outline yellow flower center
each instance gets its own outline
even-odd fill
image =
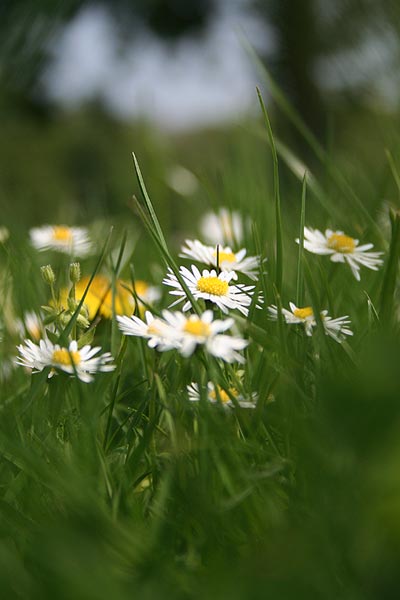
[[[66,242],[70,241],[72,238],[72,234],[71,229],[65,226],[57,226],[53,227],[53,239],[57,241]]]
[[[219,386],[215,386],[217,387],[215,388],[209,392],[209,395],[210,399],[215,400],[220,399],[220,401],[224,404],[228,403],[231,401],[231,397],[229,395],[224,389]],[[229,390],[230,394],[236,397],[237,395],[237,390],[234,388],[229,388]],[[217,393],[218,390],[218,395]]]
[[[342,234],[333,233],[328,239],[327,242],[328,247],[338,252],[343,253],[353,253],[356,245],[355,241],[352,237]]]
[[[41,331],[39,326],[34,324],[33,324],[28,327],[27,328],[29,333],[34,340],[39,340],[41,337]]]
[[[313,311],[312,307],[306,307],[302,308],[297,308],[293,310],[293,314],[298,318],[303,320],[307,318],[308,317],[312,317],[313,315]]]
[[[219,251],[218,255],[219,259],[219,263],[227,262],[231,263],[236,262],[236,256],[233,252],[229,252]],[[214,257],[217,258],[217,253],[216,250],[213,254]]]
[[[147,334],[150,335],[158,335],[162,332],[160,332],[159,322],[156,320],[155,320],[148,326],[147,330]]]
[[[197,283],[197,289],[201,292],[219,296],[227,295],[229,288],[229,286],[227,282],[219,279],[218,277],[201,277]]]
[[[208,337],[211,333],[211,328],[209,324],[202,322],[198,317],[188,319],[184,326],[183,331],[191,334],[197,336]]]
[[[81,359],[79,351],[70,351],[64,348],[54,350],[52,357],[52,361],[61,365],[66,366],[70,366],[74,365],[77,366],[81,361]]]

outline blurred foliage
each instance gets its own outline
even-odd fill
[[[140,594],[140,598],[259,600],[266,598],[309,598],[357,600],[398,597],[400,542],[400,406],[398,321],[389,329],[368,314],[365,289],[378,307],[382,279],[366,272],[359,287],[346,274],[324,273],[317,261],[311,262],[320,300],[350,311],[356,330],[353,355],[323,347],[317,357],[295,338],[284,355],[273,325],[266,324],[270,347],[255,351],[251,364],[257,364],[252,381],[270,401],[262,403],[256,415],[227,415],[206,406],[195,420],[179,387],[177,362],[153,358],[153,369],[168,392],[150,414],[149,396],[139,352],[127,351],[129,370],[122,383],[109,439],[105,437],[107,415],[114,388],[107,375],[87,390],[70,380],[34,376],[30,388],[21,369],[0,387],[0,595],[7,599],[124,600]],[[176,253],[183,238],[197,229],[198,218],[209,208],[226,205],[250,214],[272,269],[275,235],[270,154],[261,122],[247,121],[228,127],[168,136],[154,130],[151,123],[122,123],[114,120],[95,103],[67,115],[27,95],[41,67],[43,45],[52,30],[47,19],[56,27],[80,8],[82,2],[3,2],[0,7],[2,77],[17,84],[3,88],[1,99],[0,190],[1,222],[11,229],[10,243],[0,249],[2,309],[11,298],[17,315],[47,302],[47,291],[38,274],[43,257],[32,254],[27,241],[28,227],[43,223],[92,224],[102,241],[114,223],[113,258],[123,231],[128,230],[129,254],[138,276],[160,280],[165,271],[132,208],[132,194],[138,194],[131,157],[135,149],[169,245]],[[290,48],[280,58],[293,72],[289,76],[282,65],[282,80],[292,81],[292,99],[302,89],[298,107],[311,125],[318,119],[319,139],[329,159],[325,164],[314,157],[275,106],[271,113],[276,139],[293,149],[318,181],[327,203],[312,189],[308,189],[305,218],[310,225],[349,229],[382,247],[372,226],[333,178],[329,168],[333,163],[358,197],[385,240],[390,239],[386,203],[400,209],[400,197],[384,150],[390,150],[395,166],[400,164],[399,114],[364,107],[350,94],[317,115],[312,88],[297,78],[307,78],[314,53],[354,42],[359,33],[353,22],[386,14],[396,28],[395,3],[336,2],[330,34],[309,21],[307,37],[299,19],[311,19],[316,2],[306,1],[301,10],[288,2],[258,3],[279,22]],[[280,158],[284,251],[284,300],[294,295],[301,178]],[[192,16],[164,20],[169,3],[140,1],[141,10],[163,35],[190,29]],[[180,194],[171,186],[170,173],[179,164],[195,174],[199,186],[189,194]],[[107,344],[111,336],[109,323],[99,324],[99,343]],[[178,3],[173,4],[208,12],[213,3]],[[268,303],[273,297],[272,283],[267,275]],[[131,2],[108,3],[124,11]],[[94,259],[83,266],[85,276],[93,269]],[[188,361],[186,376],[195,370],[195,362]],[[255,239],[250,236],[246,245],[254,252]],[[58,276],[65,265],[54,263]],[[335,276],[334,295],[329,289]]]
[[[31,100],[41,101],[35,94],[38,81],[47,61],[49,48],[65,25],[84,8],[97,5],[105,7],[117,24],[121,34],[120,41],[131,39],[137,29],[146,25],[158,35],[168,39],[173,39],[185,34],[192,34],[204,30],[209,20],[213,17],[215,0],[123,0],[65,0],[53,2],[46,0],[3,0],[0,5],[0,80],[3,90],[13,99],[27,93],[33,93]]]

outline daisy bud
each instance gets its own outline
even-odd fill
[[[64,312],[59,315],[59,321],[61,325],[61,326],[65,328],[69,323],[71,319],[70,313]]]
[[[41,266],[41,272],[43,279],[48,285],[52,286],[55,282],[56,278],[53,270],[51,266],[52,265]]]
[[[89,310],[86,304],[84,304],[86,303],[82,304],[80,311],[80,315],[82,315],[85,319],[89,319]]]
[[[89,321],[85,316],[80,313],[77,318],[76,321],[77,324],[80,328],[85,329],[89,327],[90,326],[90,322]]]
[[[74,313],[77,308],[79,304],[80,303],[76,300],[70,297],[67,300],[68,308],[71,313]]]
[[[69,273],[70,281],[74,284],[78,283],[80,281],[81,277],[80,263],[78,262],[73,262],[75,263],[71,263],[69,269]]]

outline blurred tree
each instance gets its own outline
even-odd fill
[[[283,87],[285,92],[294,104],[310,127],[316,132],[320,133],[324,126],[322,97],[313,77],[313,66],[316,56],[320,50],[320,40],[318,22],[318,16],[315,0],[302,0],[302,2],[292,2],[288,0],[273,0],[267,4],[261,0],[257,5],[266,20],[274,26],[277,34],[278,48],[273,70],[276,77]]]
[[[188,33],[201,32],[206,27],[215,7],[215,0],[98,0],[94,2],[86,0],[36,0],[29,2],[22,0],[3,0],[0,4],[0,86],[15,97],[31,92],[45,64],[50,43],[57,35],[61,27],[75,16],[83,7],[96,5],[104,6],[117,23],[122,35],[131,39],[135,28],[146,25],[158,35],[168,39],[173,39]]]
[[[324,116],[328,110],[328,99],[321,90],[316,75],[316,69],[319,59],[337,57],[345,61],[346,53],[354,51],[361,54],[361,62],[365,58],[362,54],[368,44],[373,45],[374,41],[381,39],[383,46],[387,45],[387,37],[397,40],[400,29],[400,3],[396,0],[389,0],[379,3],[372,0],[305,0],[298,2],[287,0],[254,0],[254,5],[261,16],[267,23],[273,26],[277,37],[278,47],[272,63],[273,74],[310,128],[317,134],[321,134],[325,129]],[[351,99],[353,104],[360,104],[364,98],[354,81],[354,92]],[[342,71],[348,74],[348,65],[343,62]],[[393,64],[398,64],[399,56],[393,56]],[[377,72],[376,79],[383,74]],[[359,85],[366,85],[365,80]],[[398,55],[400,49],[397,41]]]

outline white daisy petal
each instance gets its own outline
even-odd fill
[[[373,244],[369,243],[359,246],[359,240],[346,235],[343,231],[334,231],[327,229],[324,234],[318,230],[304,227],[304,248],[310,252],[322,255],[330,255],[332,262],[348,264],[355,278],[360,282],[360,275],[359,270],[361,265],[373,270],[378,270],[384,261],[381,258],[382,252],[369,252],[373,248]],[[299,244],[299,238],[295,241]]]
[[[289,302],[290,310],[282,309],[282,315],[287,324],[303,324],[307,336],[311,336],[314,328],[317,324],[312,307],[297,307],[294,303]],[[347,336],[352,336],[353,333],[348,326],[351,322],[348,315],[333,319],[328,314],[326,310],[322,310],[320,314],[325,333],[339,343]],[[278,309],[274,304],[267,308],[269,318],[272,320],[278,320]]]
[[[238,405],[243,408],[256,408],[257,397],[257,393],[250,394],[250,400],[245,400],[243,395],[238,392],[234,387],[229,387],[229,393],[220,386],[217,386],[209,380],[205,391],[207,399],[214,404],[220,404],[225,408],[234,408],[235,404],[232,400],[232,396]],[[193,383],[187,386],[188,397],[191,402],[198,402],[201,397],[199,387],[197,383]]]
[[[226,208],[220,208],[218,213],[207,213],[203,218],[201,222],[200,228],[204,239],[211,244],[218,244],[223,243],[229,245],[233,245],[238,244],[242,241],[245,230],[249,231],[250,220],[245,218],[245,221],[237,211],[230,211]]]
[[[234,336],[220,334],[233,326],[233,319],[229,318],[225,320],[213,320],[213,313],[209,310],[205,311],[201,316],[193,315],[187,316],[180,312],[173,312],[165,310],[163,316],[166,322],[175,333],[178,344],[178,349],[181,354],[186,357],[190,356],[195,350],[198,345],[203,346],[210,354],[227,362],[244,362],[244,358],[239,352],[245,348],[248,344],[247,340]]]
[[[83,257],[87,256],[92,251],[92,244],[89,237],[87,229],[82,227],[70,227],[63,225],[46,225],[30,230],[30,237],[32,245],[39,251],[53,250],[69,254],[70,256]]]
[[[93,380],[93,375],[99,371],[108,372],[115,369],[115,365],[110,364],[113,359],[110,353],[97,354],[101,351],[100,347],[91,348],[90,346],[84,346],[80,351],[76,341],[72,341],[67,348],[53,343],[47,339],[42,339],[37,345],[30,340],[25,340],[25,342],[17,347],[19,354],[15,362],[20,365],[30,369],[35,373],[41,371],[47,367],[63,371],[72,376],[76,376],[82,381],[87,383]],[[51,377],[53,372],[48,375]]]
[[[259,256],[254,256],[246,257],[247,249],[242,249],[237,252],[233,252],[230,246],[223,246],[219,244],[215,246],[208,246],[203,244],[198,240],[186,240],[182,250],[181,257],[193,259],[216,268],[217,267],[224,271],[229,271],[240,272],[246,275],[252,280],[256,280],[261,260]]]
[[[248,311],[252,301],[252,296],[254,292],[254,286],[246,286],[242,284],[233,285],[231,282],[234,276],[234,272],[228,272],[224,271],[218,274],[215,270],[210,270],[204,269],[201,274],[195,265],[191,265],[191,271],[185,267],[180,267],[180,273],[195,300],[202,299],[215,303],[224,313],[228,313],[228,309],[238,309],[244,316],[248,316]],[[166,285],[177,289],[170,291],[171,294],[180,296],[179,300],[174,302],[171,306],[175,305],[180,301],[187,300],[183,306],[183,311],[189,310],[191,303],[186,299],[186,294],[171,268],[162,282]]]
[[[148,340],[148,347],[155,348],[160,351],[166,351],[177,347],[178,344],[176,334],[173,328],[161,318],[154,317],[150,311],[145,311],[145,321],[134,315],[130,317],[124,316],[117,316],[118,326],[124,335],[140,337],[144,338]]]

